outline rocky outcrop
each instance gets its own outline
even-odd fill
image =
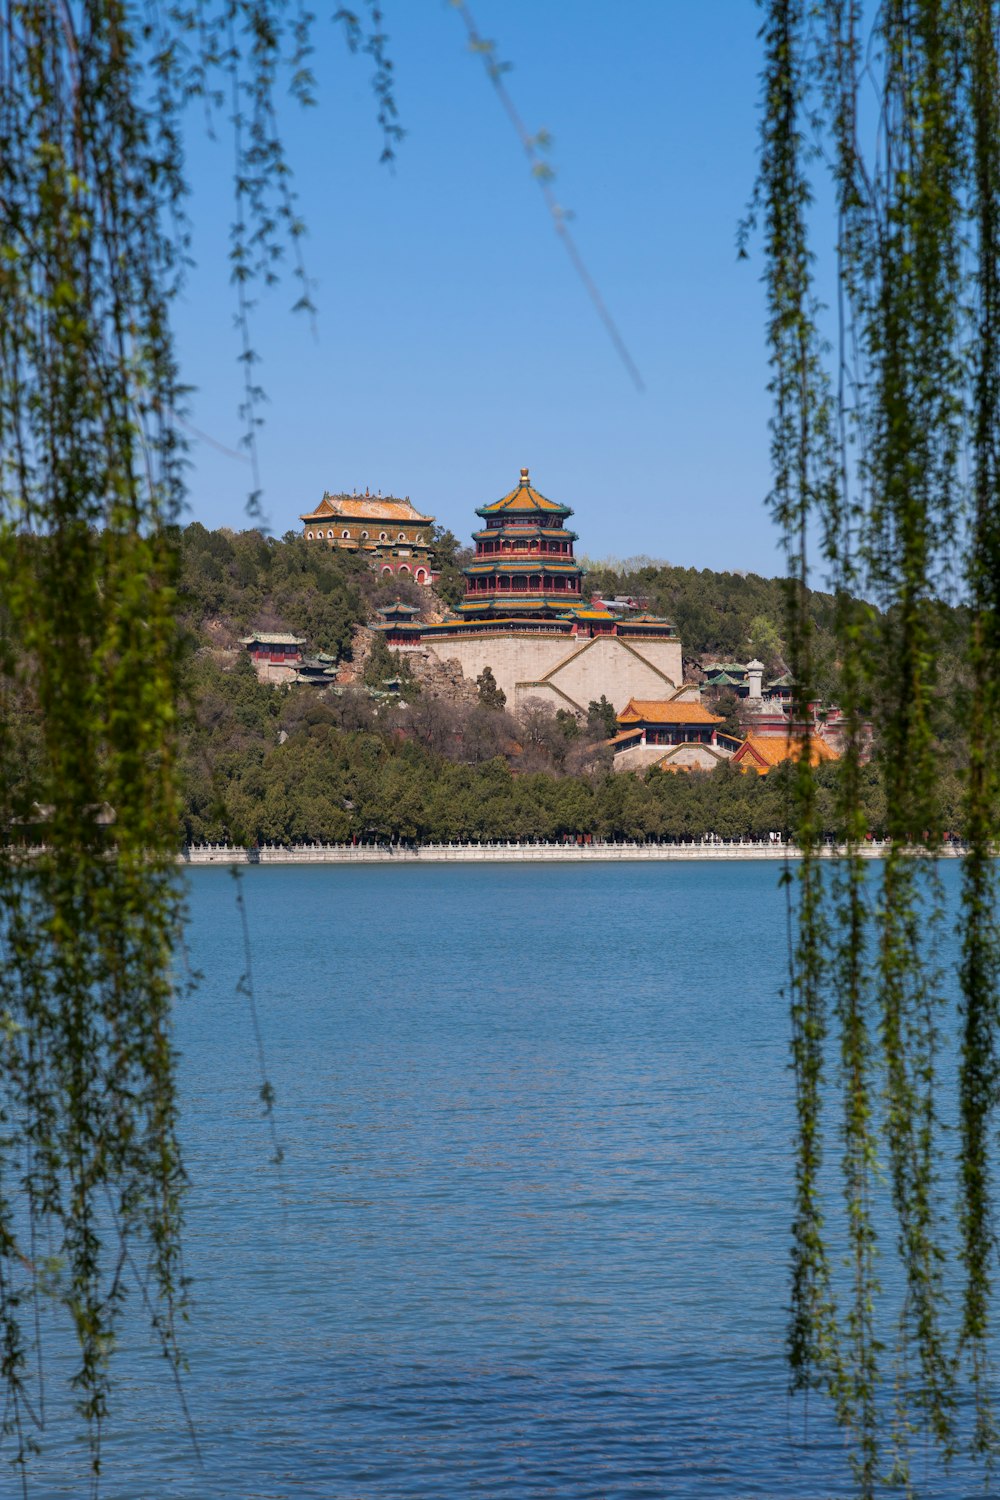
[[[457,659],[452,658],[441,660],[434,653],[416,650],[407,652],[406,659],[423,693],[454,704],[474,705],[478,700],[478,690],[475,683],[464,676],[461,664]]]

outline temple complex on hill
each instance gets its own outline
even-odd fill
[[[531,482],[528,470],[522,468],[518,484],[506,496],[475,511],[484,524],[474,535],[476,554],[465,570],[465,595],[457,609],[440,622],[425,624],[386,615],[381,629],[391,648],[457,661],[466,679],[475,680],[488,665],[512,710],[531,697],[584,716],[590,702],[605,696],[618,709],[632,697],[698,699],[699,688],[683,681],[681,646],[671,622],[644,612],[616,612],[597,600],[591,608],[584,599],[584,571],[572,552],[577,535],[566,526],[572,508],[544,497]]]
[[[372,566],[385,575],[411,580],[419,584],[430,584],[433,576],[430,531],[435,519],[417,511],[407,498],[373,496],[366,490],[365,495],[325,494],[316,510],[301,516],[306,540],[369,556]]]

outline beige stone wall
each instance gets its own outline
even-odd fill
[[[453,659],[460,663],[465,677],[474,682],[486,665],[490,666],[498,684],[505,694],[509,708],[514,708],[517,681],[543,676],[567,656],[573,645],[567,637],[528,636],[517,634],[492,634],[484,632],[464,637],[446,637],[439,641],[423,640],[421,647],[437,656],[442,661]]]
[[[702,770],[711,770],[722,761],[730,758],[733,752],[721,746],[713,746],[697,743],[688,743],[669,749],[660,758],[662,762]]]
[[[259,681],[273,685],[287,684],[294,681],[298,670],[297,665],[290,665],[278,664],[258,659],[252,661]]]
[[[649,663],[679,688],[683,680],[682,649],[680,641],[675,639],[651,640],[637,640],[621,638],[620,644],[625,645],[636,651]]]
[[[722,747],[692,742],[673,747],[658,745],[636,745],[618,752],[614,757],[613,766],[614,771],[642,771],[654,764],[662,762],[691,769],[711,771],[722,760],[730,758],[732,752]]]
[[[489,665],[512,710],[529,698],[538,696],[555,707],[570,708],[585,714],[589,702],[605,695],[618,711],[633,697],[659,699],[673,696],[682,681],[681,644],[677,641],[627,641],[611,635],[577,643],[570,637],[482,632],[465,637],[450,637],[434,642],[425,639],[420,645],[443,660],[458,660],[466,677],[473,681]]]
[[[637,744],[615,754],[612,767],[615,772],[633,771],[642,771],[663,758],[665,747],[661,745],[641,745]]]
[[[533,681],[521,679],[516,688],[517,703],[533,695],[543,685],[585,712],[589,703],[605,695],[617,710],[623,709],[631,697],[657,699],[670,697],[680,685],[681,655],[679,642],[628,642],[619,637],[605,636],[584,642],[552,669]]]

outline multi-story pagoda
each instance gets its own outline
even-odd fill
[[[457,611],[464,620],[554,619],[581,604],[583,569],[575,560],[572,547],[578,535],[565,526],[572,509],[543,497],[530,483],[528,469],[522,467],[518,486],[495,503],[478,508],[476,514],[484,520],[484,528],[473,534],[477,554],[465,570],[466,593]]]

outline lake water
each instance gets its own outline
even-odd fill
[[[206,979],[177,1014],[190,1201],[187,1267],[194,1280],[187,1391],[203,1454],[198,1466],[160,1359],[126,1350],[119,1408],[109,1432],[103,1493],[110,1500],[353,1500],[449,1497],[834,1497],[850,1494],[841,1441],[820,1416],[787,1403],[783,1362],[792,1116],[783,980],[784,902],[773,864],[251,869],[244,875],[259,1011],[286,1162],[279,1176],[257,1100],[259,1077],[248,1004],[234,989],[244,961],[232,877],[222,869],[191,872],[190,956]],[[86,1493],[81,1452],[57,1431],[37,1467],[33,1495],[70,1500]],[[929,1471],[927,1494],[955,1497],[967,1491]]]

